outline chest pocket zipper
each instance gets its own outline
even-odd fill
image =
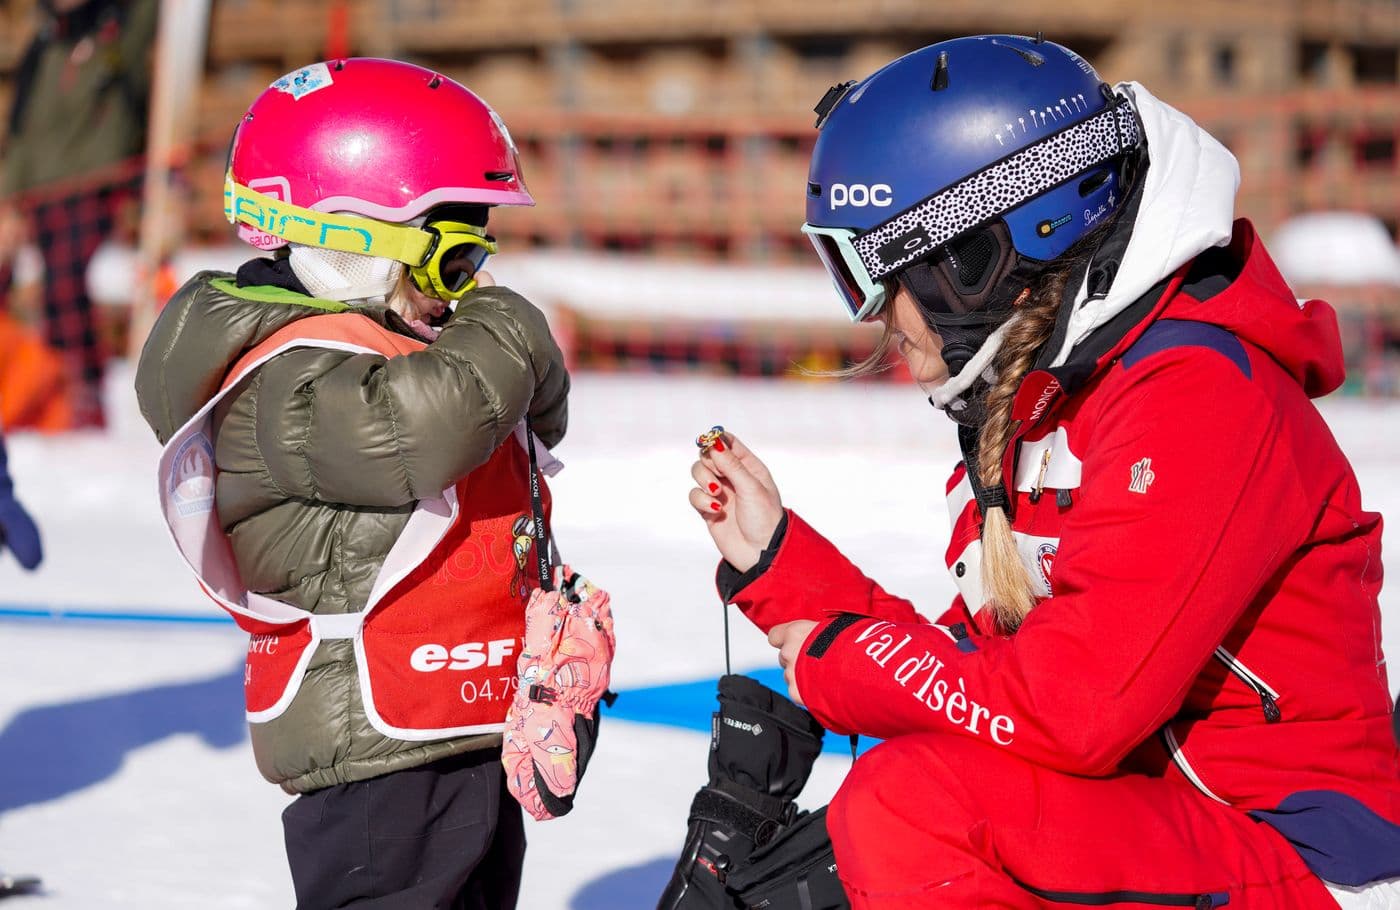
[[[1032,886],[1013,877],[1013,881],[1028,892],[1048,902],[1098,906],[1122,903],[1135,903],[1162,906],[1188,907],[1197,910],[1209,910],[1229,904],[1230,898],[1227,891],[1204,893],[1168,893],[1121,890],[1102,892],[1071,892],[1047,890]]]
[[[1215,649],[1214,655],[1227,669],[1232,674],[1258,695],[1266,722],[1272,724],[1281,720],[1281,711],[1277,703],[1279,698],[1278,693],[1222,646]]]

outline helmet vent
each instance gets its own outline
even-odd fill
[[[437,89],[442,83],[442,76],[434,74],[429,82],[427,87],[431,89]]]
[[[1078,192],[1081,197],[1086,197],[1102,186],[1108,180],[1110,173],[1107,169],[1103,169],[1082,180],[1078,187]]]
[[[485,180],[496,182],[512,182],[516,179],[514,173],[507,171],[489,171],[484,174]]]
[[[853,79],[846,82],[831,86],[812,110],[818,115],[814,127],[820,130],[831,112],[856,83]]]
[[[1034,67],[1039,67],[1045,63],[1045,58],[1040,53],[1010,44],[1005,44],[995,39],[991,43],[997,46],[1005,48],[1016,53]]]
[[[948,55],[946,51],[941,51],[938,56],[934,75],[931,84],[932,91],[940,91],[948,88]]]
[[[821,197],[822,193],[822,184],[809,182],[807,186],[809,195],[813,197]]]

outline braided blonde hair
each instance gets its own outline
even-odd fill
[[[979,434],[977,455],[978,479],[983,486],[995,488],[1001,484],[1003,459],[1021,421],[1012,419],[1012,408],[1021,384],[1052,334],[1071,276],[1082,275],[1082,267],[1093,256],[1102,235],[1111,228],[1112,220],[1085,234],[1025,292],[1006,328],[1004,339],[991,365],[996,378],[984,396],[985,417]],[[981,567],[983,594],[1002,628],[1014,632],[1035,604],[1036,595],[1031,578],[1017,549],[1006,509],[989,507],[983,517]],[[975,611],[979,605],[968,605]]]
[[[977,456],[978,478],[982,486],[996,489],[1001,485],[1003,456],[1020,422],[1012,419],[1012,408],[1019,386],[1054,329],[1069,271],[1057,269],[1028,294],[1007,327],[1002,344],[992,364],[997,378],[985,395],[985,419],[979,435]],[[981,532],[981,566],[983,594],[998,621],[1007,631],[1016,629],[1034,605],[1035,595],[1029,575],[1017,549],[1006,510],[1000,506],[986,509]],[[974,611],[981,605],[970,605]]]

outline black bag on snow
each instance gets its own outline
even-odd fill
[[[738,897],[739,906],[747,910],[848,910],[850,903],[837,876],[837,868],[826,824],[826,806],[803,814],[765,845],[754,851],[745,862],[727,876],[726,887]]]

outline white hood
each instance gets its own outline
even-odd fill
[[[1051,366],[1062,366],[1075,346],[1139,298],[1154,285],[1206,249],[1227,244],[1233,234],[1234,202],[1240,179],[1239,167],[1234,155],[1186,115],[1156,98],[1137,82],[1121,82],[1114,89],[1128,95],[1144,127],[1150,163],[1132,234],[1107,295],[1089,300],[1086,279],[1076,294],[1065,340]]]

